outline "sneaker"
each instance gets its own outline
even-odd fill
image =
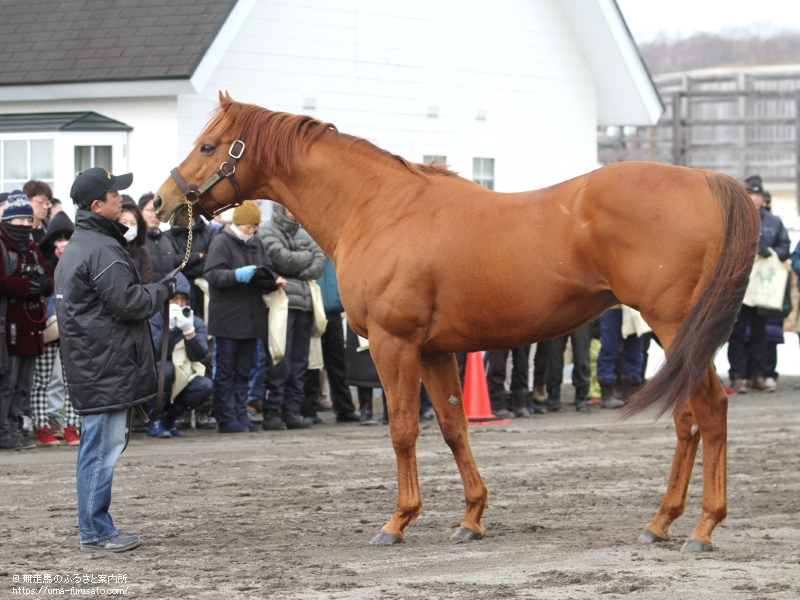
[[[322,423],[322,419],[318,416],[319,415],[315,413],[306,417],[308,419],[315,425],[320,424]]]
[[[54,437],[50,428],[48,427],[42,427],[36,430],[37,444],[43,446],[59,446],[60,444],[59,440]]]
[[[747,387],[743,379],[739,378],[731,379],[731,385],[730,387],[733,392],[737,394],[744,394],[748,392]]]
[[[50,417],[48,423],[53,436],[57,439],[62,440],[64,439],[63,430],[62,426],[58,419],[54,417]]]
[[[524,408],[519,408],[514,410],[514,417],[517,418],[531,418],[531,413],[527,410],[529,409],[522,407]]]
[[[436,420],[436,414],[433,408],[427,410],[419,415],[419,422],[431,422]]]
[[[19,435],[17,435],[0,441],[0,450],[4,449],[7,450],[21,450],[34,448],[37,444],[32,440],[26,439]]]
[[[559,399],[548,399],[547,404],[547,411],[552,412],[562,412],[566,410],[566,408],[563,404]]]
[[[765,378],[761,376],[757,376],[750,379],[749,386],[750,384],[750,388],[759,391],[774,391],[774,388],[768,389]]]
[[[777,383],[776,379],[771,377],[764,378],[764,386],[763,390],[767,392],[774,392],[777,387]]]
[[[163,427],[161,420],[155,420],[148,426],[147,433],[148,437],[161,438],[168,438],[172,436],[169,431]]]
[[[600,405],[602,409],[616,409],[620,408],[625,405],[625,402],[619,398],[612,396],[612,397],[602,400]]]
[[[509,419],[514,417],[514,413],[505,408],[500,408],[496,410],[493,409],[492,412],[497,419]]]
[[[205,412],[196,412],[195,417],[196,429],[217,429],[218,423],[216,419],[212,416]]]
[[[176,427],[178,426],[174,426],[166,430],[170,433],[170,437],[183,437],[183,435],[181,431]]]
[[[139,536],[133,532],[125,532],[119,531],[117,536],[96,542],[85,543],[81,543],[81,550],[88,552],[122,552],[131,550],[141,545],[142,542]]]
[[[582,400],[576,400],[575,404],[575,408],[577,412],[587,412],[590,410],[589,407],[588,399],[584,399]]]
[[[64,441],[67,446],[76,446],[80,444],[80,437],[77,426],[73,425],[67,426],[64,430]]]
[[[599,397],[593,397],[588,399],[587,403],[590,405],[600,405],[601,403],[601,398]]]

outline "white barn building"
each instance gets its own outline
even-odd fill
[[[419,163],[438,156],[460,174],[501,191],[532,189],[554,183],[597,167],[597,125],[653,125],[664,108],[614,0],[367,0],[143,0],[126,9],[126,2],[30,0],[23,4],[1,3],[0,12],[0,191],[8,191],[32,177],[50,182],[57,197],[67,201],[74,174],[93,165],[134,174],[133,197],[158,187],[191,147],[216,104],[219,90],[228,91],[236,100],[255,103],[274,110],[308,114],[335,124],[341,131],[366,138],[387,150]]]

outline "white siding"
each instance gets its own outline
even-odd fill
[[[178,96],[178,151],[168,166],[187,153],[217,102],[218,90],[229,91],[236,100],[252,102],[274,110],[309,114],[334,123],[344,132],[365,137],[384,148],[418,162],[424,154],[445,155],[452,168],[470,179],[473,156],[494,158],[496,190],[513,191],[545,186],[595,168],[597,111],[595,81],[558,0],[496,0],[492,3],[448,0],[260,0],[200,95]],[[304,93],[316,97],[316,110],[303,109]],[[427,117],[429,106],[438,106],[439,117]],[[479,109],[487,112],[486,120],[475,119]]]
[[[15,103],[0,103],[0,111],[4,113],[21,113],[79,111],[93,111],[131,126],[133,130],[127,134],[118,134],[128,138],[121,165],[114,164],[114,170],[118,173],[132,172],[134,176],[133,186],[127,192],[136,199],[144,192],[157,189],[168,176],[170,169],[176,166],[177,146],[177,98],[160,97],[98,100],[89,99]],[[73,179],[71,167],[72,156],[62,151],[61,156],[56,156],[56,179],[54,195],[62,200],[67,208],[71,205],[69,192]],[[85,136],[85,134],[69,133],[65,137]]]

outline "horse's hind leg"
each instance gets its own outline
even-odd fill
[[[682,551],[701,551],[712,550],[714,545],[711,536],[715,527],[725,519],[727,514],[726,486],[727,454],[727,414],[728,400],[727,395],[713,368],[708,371],[704,387],[701,383],[700,389],[704,389],[704,395],[697,393],[690,398],[691,409],[703,443],[703,485],[702,512],[700,520],[691,536],[683,546]]]
[[[638,540],[647,543],[665,540],[672,537],[668,526],[683,513],[691,474],[700,440],[704,441],[702,517],[691,537],[683,547],[684,551],[712,550],[711,532],[726,517],[726,434],[727,396],[714,370],[710,368],[707,374],[680,414],[675,415],[676,434],[678,438],[667,490],[659,510]]]
[[[452,451],[463,482],[466,504],[466,511],[460,527],[450,538],[454,541],[467,541],[483,537],[486,528],[481,524],[482,516],[488,505],[488,491],[478,471],[468,440],[468,423],[464,407],[456,360],[454,354],[439,354],[422,357],[422,379],[431,398],[444,439]]]
[[[643,543],[649,543],[667,540],[671,538],[670,526],[672,522],[682,515],[685,509],[688,487],[700,439],[693,427],[694,421],[688,402],[681,413],[674,416],[677,439],[668,485],[659,510],[640,536],[639,541]]]
[[[390,432],[397,462],[398,494],[395,512],[392,518],[370,542],[374,545],[386,545],[403,542],[405,527],[420,514],[422,505],[418,481],[416,458],[416,442],[419,432],[420,372],[418,348],[405,341],[374,330],[370,330],[370,350],[385,390],[390,420]]]

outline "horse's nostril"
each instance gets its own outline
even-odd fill
[[[162,200],[160,196],[156,196],[153,201],[153,207],[156,212],[158,212],[161,208],[162,204]]]

